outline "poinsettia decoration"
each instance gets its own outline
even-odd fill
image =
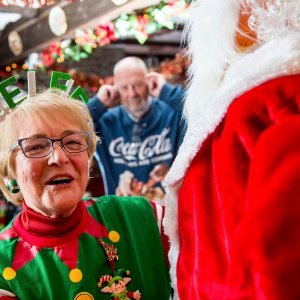
[[[57,58],[61,56],[62,51],[59,43],[53,43],[51,44],[50,44],[49,48],[45,50],[41,53],[41,56],[42,62],[45,67],[49,67],[51,65],[55,62]]]
[[[100,24],[95,28],[94,32],[96,41],[98,46],[102,46],[109,45],[112,41],[116,41],[116,39],[114,26],[115,25],[111,22],[108,23],[103,25],[104,24]]]

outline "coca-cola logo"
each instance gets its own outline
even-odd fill
[[[161,134],[153,135],[149,136],[142,142],[135,143],[133,142],[125,142],[123,137],[119,137],[111,141],[109,147],[109,151],[110,155],[114,158],[123,158],[128,161],[135,161],[148,159],[157,156],[167,153],[171,151],[171,143],[170,138],[166,138],[170,131],[170,128],[165,128]]]

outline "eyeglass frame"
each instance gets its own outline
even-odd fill
[[[68,153],[80,153],[85,151],[89,148],[91,139],[91,132],[87,131],[80,131],[78,132],[74,132],[67,134],[64,136],[63,137],[54,139],[55,138],[39,137],[32,137],[19,139],[11,146],[10,151],[12,151],[18,146],[19,146],[23,153],[25,157],[34,159],[37,158],[42,158],[47,156],[52,152],[54,143],[59,141],[62,148],[62,149]],[[34,139],[36,138],[37,139],[41,138],[46,139],[51,141],[51,148],[50,146],[49,151],[46,155],[34,157],[28,156],[26,155],[22,145],[23,140]],[[67,150],[64,145],[62,141],[64,138],[70,135],[76,134],[79,133],[86,133],[88,138],[87,141],[87,145],[86,149],[72,152]]]

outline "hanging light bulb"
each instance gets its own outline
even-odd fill
[[[111,0],[115,5],[119,6],[124,4],[128,2],[128,0]]]

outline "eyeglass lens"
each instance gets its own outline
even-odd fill
[[[21,146],[25,155],[28,157],[40,157],[47,156],[51,151],[53,142],[57,141],[61,142],[63,148],[68,152],[75,153],[84,151],[88,148],[89,140],[89,136],[87,132],[79,132],[71,134],[65,136],[60,139],[40,138],[30,138],[21,140]]]

